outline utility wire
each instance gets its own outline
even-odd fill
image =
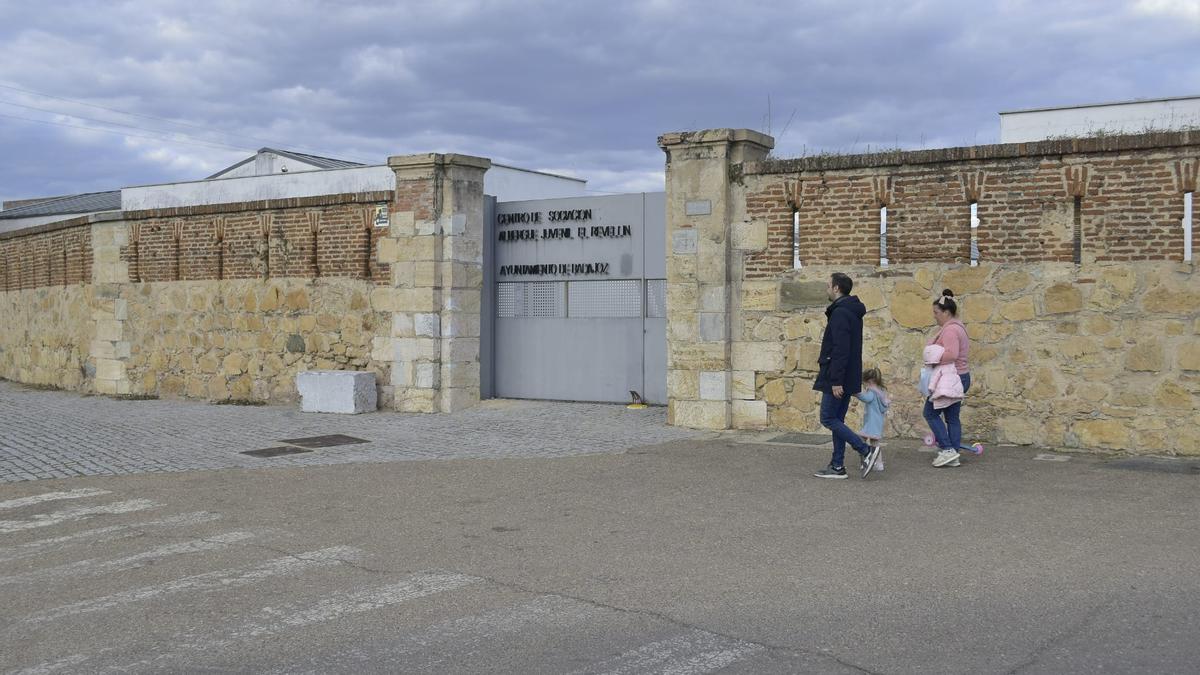
[[[218,131],[203,126],[169,119],[157,116],[127,111],[92,103],[45,93],[1,83],[0,88],[99,109],[120,114],[192,128],[210,133],[214,133],[236,138],[241,138],[269,146],[278,146],[284,149],[306,150],[315,154],[325,152],[288,142],[274,141],[248,136],[234,132]],[[371,162],[356,159],[364,164],[370,164]]]
[[[108,126],[115,126],[137,130],[155,134],[162,134],[164,139],[175,140],[174,136],[179,136],[199,142],[216,146],[221,146],[229,149],[241,151],[246,148],[224,144],[217,141],[212,141],[178,131],[149,129],[129,124],[118,122],[86,117],[70,113],[0,100],[0,104],[18,107],[36,111],[48,113]]]
[[[125,131],[64,123],[23,117],[0,113],[0,117],[28,122],[93,131],[102,132],[179,144],[206,147],[227,150],[231,149],[241,152],[253,152],[253,150],[231,146],[212,143],[179,140],[133,133]]]

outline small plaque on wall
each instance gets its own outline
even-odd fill
[[[389,225],[388,212],[388,208],[386,204],[381,204],[376,206],[375,212],[374,227],[386,227]]]
[[[685,202],[685,215],[690,216],[712,215],[712,207],[711,200],[694,200]]]
[[[672,250],[674,254],[695,254],[697,250],[697,234],[695,230],[682,230],[674,233],[672,239]]]

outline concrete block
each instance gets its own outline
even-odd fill
[[[413,316],[413,325],[416,336],[423,337],[439,337],[441,330],[441,318],[439,314],[429,313],[418,313]]]
[[[296,388],[302,399],[301,411],[352,414],[376,411],[377,405],[376,377],[373,372],[356,371],[312,370],[298,373],[296,377]]]
[[[703,400],[708,400],[723,401],[727,399],[728,385],[728,373],[724,371],[717,371],[713,372],[700,372],[699,386],[700,398]]]
[[[726,330],[726,315],[723,313],[701,313],[699,316],[699,328],[700,340],[703,342],[720,342],[727,339]]]
[[[765,428],[768,423],[768,409],[766,401],[750,400],[734,400],[732,404],[732,426],[737,429],[758,429]]]
[[[756,375],[754,371],[734,371],[732,374],[732,399],[753,400],[756,398]]]

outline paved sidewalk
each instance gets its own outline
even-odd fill
[[[0,483],[77,476],[117,475],[242,467],[300,466],[438,459],[534,457],[548,458],[624,451],[632,447],[705,436],[697,432],[665,425],[665,407],[631,411],[620,405],[504,400],[487,401],[475,408],[449,415],[423,415],[386,412],[362,415],[332,415],[301,413],[295,407],[213,405],[191,401],[134,401],[34,389],[0,380]],[[281,446],[284,439],[340,434],[370,441],[269,458],[246,456],[240,452]]]

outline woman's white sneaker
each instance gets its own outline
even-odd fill
[[[934,467],[959,466],[959,461],[960,457],[959,453],[952,450],[940,450],[933,460],[932,464]]]

